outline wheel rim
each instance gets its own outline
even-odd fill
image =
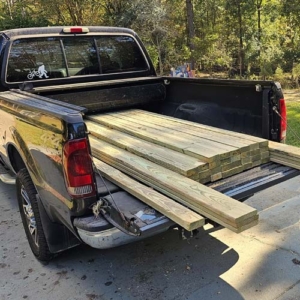
[[[34,242],[37,247],[39,246],[38,241],[38,235],[37,231],[36,222],[32,208],[31,202],[27,193],[24,187],[25,186],[22,186],[21,191],[22,200],[24,215],[25,213],[26,221],[27,225],[32,238]]]

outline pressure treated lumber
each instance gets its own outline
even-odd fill
[[[154,189],[166,195],[180,203],[186,205],[182,198],[166,189],[165,186],[158,183],[139,173],[131,169],[133,168],[128,168],[121,164],[116,163],[109,160],[109,158],[105,158],[108,163],[113,165],[117,168],[128,174],[133,177],[138,178],[148,186],[150,186]],[[237,233],[241,232],[257,224],[258,222],[258,215],[250,216],[249,218],[242,220],[242,226],[240,221],[237,228],[235,223],[229,222],[226,223],[219,219],[213,217],[209,217],[209,215],[207,215],[208,218],[233,231]],[[196,211],[199,209],[199,208],[191,203],[190,202],[187,206]]]
[[[190,179],[155,164],[119,148],[102,141],[91,138],[91,145],[93,155],[105,162],[123,171],[141,181],[151,181],[152,184],[163,193],[174,199],[175,198],[185,205],[194,209],[199,213],[217,222],[226,227],[230,227],[238,232],[242,227],[254,222],[257,220],[257,211],[243,203],[239,202]]]
[[[270,160],[274,162],[278,163],[298,169],[300,169],[300,148],[298,147],[288,145],[269,141]]]
[[[142,110],[134,109],[128,111],[137,112],[141,114],[146,118],[150,115],[151,116],[155,117],[160,116],[158,117],[162,119],[174,121],[174,122],[186,125],[190,125],[195,127],[201,129],[209,130],[210,131],[224,134],[226,136],[230,136],[234,137],[239,138],[245,141],[249,141],[258,142],[261,148],[266,147],[268,147],[268,141],[264,139],[249,135],[235,132],[233,131],[222,129],[215,127],[207,125],[205,125],[193,122],[172,117],[158,114]]]
[[[299,164],[300,166],[300,160],[299,158],[286,155],[274,153],[273,152],[270,156],[270,158],[271,160],[276,159],[283,161],[289,162],[295,164]]]
[[[192,140],[193,143],[197,143],[201,144],[205,143],[206,146],[214,147],[218,146],[218,149],[223,149],[230,153],[239,153],[246,150],[246,151],[251,150],[249,146],[242,143],[238,143],[238,145],[231,145],[225,142],[225,136],[218,140],[218,137],[214,138],[208,138],[213,136],[209,135],[202,136],[198,134],[193,131],[189,130],[189,128],[185,128],[181,131],[179,126],[167,126],[168,120],[162,120],[157,117],[158,122],[149,122],[152,116],[147,116],[147,118],[144,116],[139,116],[134,113],[129,112],[125,112],[115,113],[109,113],[110,116],[116,117],[125,121],[129,124],[137,124],[149,128],[157,130],[158,132],[162,132],[168,134],[172,136],[178,136],[188,141]]]
[[[170,149],[166,151],[166,148],[140,139],[121,132],[87,120],[86,124],[89,131],[92,135],[102,140],[138,155],[178,173],[188,177],[197,174],[201,171],[208,169],[208,164],[197,159]]]
[[[299,158],[300,160],[300,148],[295,146],[288,145],[280,143],[269,141],[269,150],[271,154],[275,154],[276,153],[289,156],[290,157]]]
[[[87,122],[88,128],[92,134],[98,138],[158,164],[201,183],[206,183],[216,181],[236,174],[269,161],[268,142],[262,139],[241,134],[228,135],[226,131],[212,127],[195,123],[146,112],[139,110],[127,110],[103,114],[87,116],[90,121]],[[202,167],[198,169],[189,169],[191,165],[187,166],[182,159],[176,157],[176,152],[186,158],[197,160],[201,162]],[[210,170],[207,172],[202,172],[205,170]]]
[[[152,207],[175,222],[176,223],[184,228],[189,231],[191,231],[203,226],[205,223],[205,219],[201,216],[171,199],[156,191],[148,187],[129,177],[118,170],[112,167],[98,159],[94,158],[94,163],[97,168],[103,176],[123,189],[143,202]]]
[[[158,126],[193,136],[195,136],[209,141],[218,142],[218,143],[237,148],[242,152],[259,149],[259,142],[249,141],[233,136],[224,135],[224,134],[216,132],[212,133],[206,129],[198,128],[193,125],[187,124],[183,124],[176,122],[172,120],[164,119],[162,120],[159,116],[149,115],[145,118],[145,114],[140,114],[139,111],[131,110],[118,113],[118,117],[123,118],[126,120],[136,122],[140,124],[147,124],[150,126]]]
[[[167,132],[129,122],[115,116],[99,114],[101,115],[90,116],[86,117],[90,120],[121,131],[168,148],[187,154],[200,159],[206,162],[210,162],[228,157],[238,151],[236,148],[216,143],[212,143],[198,139],[192,139],[188,137],[171,132]]]

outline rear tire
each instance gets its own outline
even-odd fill
[[[36,196],[37,192],[28,172],[26,169],[23,169],[18,172],[16,180],[17,195],[19,207],[20,212],[25,232],[30,246],[33,253],[39,261],[48,261],[52,259],[54,255],[50,252],[43,229],[40,215]]]

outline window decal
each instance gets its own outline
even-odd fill
[[[27,77],[30,81],[31,80],[35,77],[37,76],[37,77],[41,78],[46,77],[44,78],[49,78],[49,76],[47,76],[47,72],[44,65],[43,65],[39,66],[39,67],[37,71],[35,69],[28,72],[30,73],[27,76]]]

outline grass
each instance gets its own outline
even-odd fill
[[[284,97],[286,101],[287,113],[288,126],[287,133],[287,138],[286,142],[287,144],[296,146],[300,147],[300,90],[294,89],[292,90],[284,90]]]
[[[287,110],[287,118],[288,122],[287,137],[286,143],[290,145],[292,145],[300,147],[300,102],[294,101],[288,101],[286,102]]]

